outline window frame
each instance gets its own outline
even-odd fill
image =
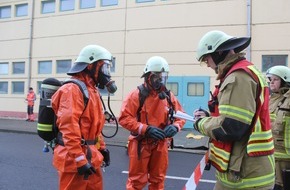
[[[9,6],[1,6],[0,9],[0,19],[12,18],[11,17],[11,12],[12,8],[11,5],[7,5]],[[5,13],[7,12],[4,12],[4,17],[3,14],[3,10],[5,11],[9,11],[7,13],[7,17]]]
[[[100,6],[103,7],[110,6],[114,6],[118,5],[119,1],[118,3],[118,0],[101,0],[100,2]],[[113,1],[115,2],[110,2]]]
[[[0,62],[0,75],[8,75],[9,73],[9,62]],[[5,67],[1,67],[1,65],[5,65],[7,67],[3,68]],[[2,72],[3,70],[8,71],[6,72]]]
[[[25,74],[25,62],[23,61],[15,61],[17,62],[12,62],[12,74],[17,74],[15,75],[20,74]],[[16,73],[15,70],[17,68],[13,67],[17,64],[21,64],[23,65],[20,65],[24,67],[20,68],[21,70],[23,68],[23,72]]]
[[[75,0],[59,0],[59,11],[62,12],[71,11],[75,10]],[[72,1],[72,4],[67,4],[65,3],[70,3],[68,2]]]
[[[25,82],[23,81],[12,81],[11,84],[11,93],[14,94],[24,94],[24,88],[25,90],[24,86],[25,88]],[[15,86],[16,84],[21,85],[22,85],[20,90],[19,91],[15,91]]]
[[[52,74],[52,60],[41,60],[43,61],[38,61],[38,74]],[[41,70],[41,65],[40,64],[44,63],[42,64],[46,63],[50,63],[50,66],[48,66],[50,70],[50,72],[39,72],[41,71],[40,68]],[[43,69],[45,70],[49,69],[47,68]]]
[[[56,8],[56,4],[55,0],[48,0],[44,1],[41,1],[41,14],[46,14],[55,13]],[[47,6],[46,9],[48,9],[48,10],[44,12],[45,5]],[[51,8],[53,7],[53,9],[49,9]]]
[[[5,84],[7,85],[3,87],[5,88],[5,87],[7,88],[3,90],[5,91],[1,91],[1,88],[0,89],[0,94],[4,94],[8,94],[8,85],[9,85],[8,81],[0,81],[0,88],[1,86],[1,84]],[[3,92],[4,92],[5,93],[3,93]]]
[[[261,67],[262,72],[265,72],[270,68],[274,66],[279,65],[288,66],[288,55],[286,54],[264,54],[266,55],[262,55],[262,59],[261,63],[262,62],[261,66],[262,68]],[[282,62],[284,63],[281,63]]]
[[[15,5],[15,17],[19,17],[28,16],[28,3],[22,3],[24,4],[19,4]],[[24,10],[27,11],[21,14],[18,14],[19,7],[20,8],[24,8],[20,10]]]

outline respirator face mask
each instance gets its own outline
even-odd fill
[[[150,79],[151,84],[153,89],[157,91],[157,90],[161,90],[163,88],[161,87],[165,87],[167,82],[168,77],[168,73],[166,72],[152,72]]]
[[[99,71],[98,77],[99,85],[98,87],[102,89],[104,89],[105,86],[109,93],[115,93],[117,89],[117,87],[115,83],[115,81],[111,80],[110,70],[112,65],[112,62],[108,60],[104,60],[104,64],[102,66]]]

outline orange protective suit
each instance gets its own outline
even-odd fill
[[[33,110],[34,106],[34,103],[36,99],[36,95],[33,90],[29,90],[29,91],[25,100],[27,101],[27,120],[30,121],[34,121],[34,114]]]
[[[58,145],[54,148],[53,165],[58,171],[60,177],[59,179],[60,189],[86,190],[88,189],[101,190],[103,189],[102,174],[100,169],[103,159],[102,155],[94,144],[88,145],[81,145],[81,139],[90,140],[88,141],[95,140],[100,135],[105,122],[99,92],[95,87],[95,83],[87,75],[80,73],[71,78],[76,78],[82,81],[86,84],[89,94],[89,100],[85,109],[83,94],[78,86],[73,83],[69,83],[62,86],[52,97],[52,107],[57,116],[57,123],[59,130],[62,134],[62,138],[64,142],[64,146]],[[84,176],[77,173],[77,168],[82,166],[89,162],[86,156],[89,147],[91,151],[91,157],[90,164],[98,171],[88,177],[88,180],[83,180]]]
[[[149,181],[149,190],[159,190],[164,189],[164,182],[166,173],[168,166],[168,143],[170,139],[166,138],[163,140],[155,140],[144,136],[148,125],[150,125],[164,129],[169,124],[168,117],[168,112],[169,104],[166,99],[160,100],[156,91],[151,91],[149,95],[145,100],[144,104],[140,112],[140,123],[137,119],[137,111],[139,107],[139,90],[137,89],[130,93],[124,101],[121,110],[119,121],[121,126],[131,131],[131,134],[136,134],[135,136],[131,135],[129,137],[128,149],[129,161],[129,175],[126,186],[127,190],[140,190],[144,188]],[[183,111],[182,107],[175,96],[171,92],[171,100],[176,110]],[[173,123],[179,130],[184,126],[185,120],[176,119]]]

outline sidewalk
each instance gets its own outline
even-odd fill
[[[204,154],[207,147],[208,149],[208,138],[199,135],[199,133],[192,129],[185,129],[177,133],[174,137],[174,147],[171,151],[180,151],[193,153]],[[0,118],[0,132],[9,132],[26,133],[33,134],[37,135],[37,122],[28,122],[24,120],[20,119],[8,118]],[[127,143],[127,139],[129,135],[129,131],[128,131],[120,126],[118,128],[114,125],[106,125],[103,130],[103,134],[108,137],[114,135],[117,128],[118,129],[117,134],[112,138],[105,138],[106,144],[111,145],[123,146],[125,147]]]

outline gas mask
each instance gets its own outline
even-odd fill
[[[99,84],[98,87],[102,89],[104,89],[105,86],[109,93],[115,93],[117,89],[117,87],[115,83],[115,81],[111,80],[110,71],[110,70],[112,63],[108,60],[104,60],[104,64],[101,67],[98,74],[98,80]]]
[[[168,75],[168,73],[166,72],[152,72],[150,76],[149,75],[149,80],[153,89],[153,90],[158,91],[162,91],[162,90],[165,86],[167,81]]]

